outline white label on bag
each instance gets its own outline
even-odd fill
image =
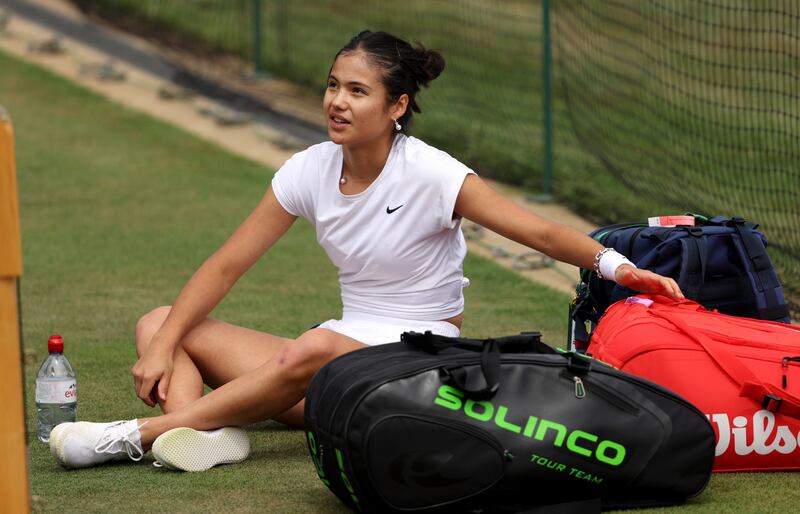
[[[724,413],[705,415],[709,420],[717,425],[719,434],[714,455],[719,456],[728,451],[732,438],[734,454],[744,456],[754,453],[761,455],[765,455],[775,452],[783,454],[789,454],[795,451],[800,445],[800,433],[794,435],[788,425],[776,425],[774,413],[764,410],[760,410],[753,413],[750,441],[748,441],[748,425],[751,420],[744,416],[735,416],[732,429],[728,414]]]
[[[66,380],[48,381],[37,381],[36,386],[35,401],[38,403],[48,403],[63,404],[77,402],[77,388],[75,379],[64,379]]]

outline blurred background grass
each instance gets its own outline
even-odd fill
[[[800,201],[800,169],[800,99],[796,85],[800,75],[800,3],[781,0],[590,0],[550,2],[554,67],[553,91],[554,149],[552,192],[558,201],[599,225],[670,213],[695,212],[710,215],[740,215],[758,223],[771,241],[770,255],[795,305],[800,301]],[[488,176],[538,192],[544,189],[542,0],[455,0],[394,2],[369,0],[291,2],[287,0],[72,0],[82,8],[159,43],[195,54],[234,56],[321,94],[333,56],[352,36],[365,29],[387,31],[444,51],[448,69],[420,97],[424,115],[418,118],[414,133]],[[261,43],[255,51],[255,5],[259,5]]]

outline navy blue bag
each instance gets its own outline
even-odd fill
[[[626,256],[640,268],[647,269],[676,280],[687,298],[694,300],[709,309],[715,309],[725,314],[789,323],[789,311],[777,276],[766,251],[767,241],[756,225],[739,217],[729,218],[720,216],[710,219],[695,215],[696,226],[650,227],[645,223],[626,223],[602,227],[589,234],[606,247],[612,247]],[[609,281],[599,279],[592,270],[581,269],[581,278],[570,311],[569,343],[572,348],[587,344],[593,327],[610,304],[638,293]]]

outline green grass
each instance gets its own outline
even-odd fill
[[[258,200],[272,172],[167,125],[115,105],[44,71],[0,54],[0,102],[12,113],[16,135],[25,268],[22,284],[31,489],[40,512],[332,512],[346,512],[317,478],[301,433],[269,421],[249,427],[253,452],[247,462],[196,474],[173,473],[152,467],[150,455],[139,465],[119,464],[68,472],[57,467],[46,446],[35,440],[34,378],[51,332],[64,335],[66,352],[78,372],[80,420],[104,420],[146,416],[154,413],[135,398],[129,371],[134,361],[133,329],[136,319],[150,308],[170,302],[197,265],[225,239]],[[231,322],[290,336],[338,313],[339,299],[335,271],[316,244],[310,225],[300,222],[241,281],[213,315]],[[563,341],[568,297],[528,282],[482,258],[469,256],[464,267],[473,284],[468,290],[464,335],[479,337],[539,328],[547,342]],[[751,512],[792,511],[800,499],[794,473],[717,475],[708,489],[680,511]]]

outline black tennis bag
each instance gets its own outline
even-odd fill
[[[710,477],[714,455],[715,435],[709,421],[698,409],[663,387],[577,354],[558,352],[540,341],[538,333],[484,340],[459,339],[405,332],[400,343],[370,347],[341,356],[323,367],[314,377],[306,394],[305,414],[308,448],[321,480],[347,505],[358,512],[517,512],[539,506],[577,502],[583,511],[605,508],[678,504],[702,491]]]

